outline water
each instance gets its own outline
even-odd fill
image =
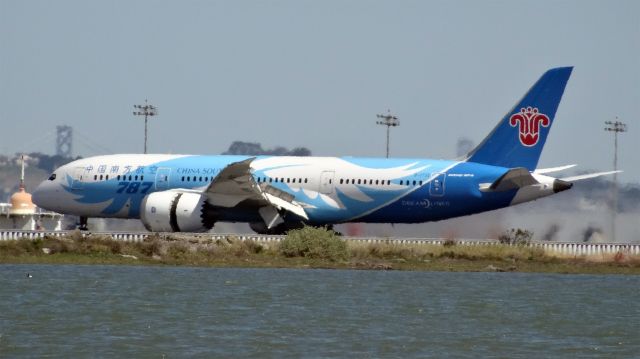
[[[0,357],[134,357],[313,358],[429,357],[482,358],[579,357],[640,358],[640,276],[608,276],[499,273],[449,273],[328,270],[177,268],[166,267],[1,265],[0,270]]]

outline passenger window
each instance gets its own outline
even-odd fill
[[[144,177],[142,174],[140,177],[141,182],[143,180],[144,178]]]
[[[419,180],[419,185],[422,185],[423,183],[422,179],[420,182]]]
[[[391,182],[389,179],[387,182],[387,185],[390,185],[391,183]]]
[[[375,180],[375,184],[378,185],[379,184],[379,180]]]
[[[138,175],[135,175],[135,179],[137,182],[138,178]]]
[[[103,180],[103,175],[100,175],[100,180]]]
[[[106,175],[105,178],[107,181],[109,179],[109,175]]]
[[[183,175],[181,178],[181,182],[182,180],[184,183],[185,178]]]
[[[304,183],[307,183],[308,181],[307,177],[306,179],[305,177]]]
[[[290,178],[287,178],[287,183],[290,183]]]
[[[371,185],[373,184],[373,180],[370,179],[369,182],[370,186]]]
[[[129,176],[129,181],[133,180],[132,179],[132,177],[130,174]]]
[[[416,181],[414,179],[413,183],[414,187],[416,185]]]
[[[357,184],[361,184],[361,179],[358,179],[357,182]]]
[[[97,180],[97,175],[94,175],[94,180]]]
[[[302,183],[302,178],[299,178],[298,181],[298,183]]]
[[[284,178],[280,178],[280,182],[283,183],[284,183]]]
[[[340,184],[343,184],[343,179],[340,179]]]
[[[189,175],[187,178],[187,182],[189,182],[191,180]]]
[[[398,184],[403,185],[403,180],[400,180],[400,183]]]

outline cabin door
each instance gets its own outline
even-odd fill
[[[74,190],[81,190],[83,187],[83,178],[85,175],[85,168],[83,167],[76,167],[74,170],[71,188]]]
[[[320,182],[320,192],[324,194],[329,194],[333,193],[334,183],[333,184],[335,172],[333,171],[324,171],[321,173]]]
[[[171,168],[159,168],[156,173],[156,178],[155,182],[156,186],[156,190],[165,190],[169,188],[169,181],[171,170]]]

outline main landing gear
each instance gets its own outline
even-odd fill
[[[78,229],[82,231],[87,231],[88,229],[88,217],[81,216],[80,218],[79,216]]]

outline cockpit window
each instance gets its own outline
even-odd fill
[[[56,173],[54,173],[47,179],[50,181],[52,181],[56,179]]]

